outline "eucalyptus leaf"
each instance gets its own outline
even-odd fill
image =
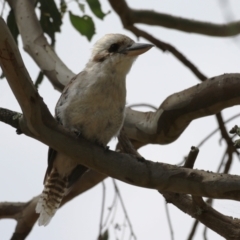
[[[3,72],[3,70],[0,76],[0,80],[1,79],[5,78],[5,76]]]
[[[54,0],[39,0],[40,5],[39,10],[40,8],[40,23],[42,27],[44,32],[48,34],[51,39],[52,43],[50,44],[54,45],[55,43],[55,34],[56,32],[60,32],[60,26],[62,25],[61,14],[58,9]]]
[[[95,15],[97,17],[103,20],[103,19],[106,15],[105,12],[104,14],[101,8],[101,5],[99,1],[100,0],[86,0],[86,1],[88,4],[91,10]]]
[[[62,16],[66,13],[67,9],[67,5],[65,0],[61,0],[60,3],[60,8],[61,16],[64,17]]]
[[[84,14],[85,12],[85,5],[86,4],[78,3],[80,9]]]
[[[89,41],[91,41],[92,38],[95,33],[95,26],[93,21],[91,17],[87,15],[83,15],[82,17],[72,14],[70,10],[69,13],[70,20],[72,24],[77,31],[84,36],[86,36]]]
[[[14,13],[12,9],[11,9],[9,13],[7,18],[7,22],[8,28],[9,28],[12,35],[16,43],[17,45],[18,43],[17,38],[19,34],[19,32],[16,22]]]
[[[108,229],[106,229],[103,234],[100,235],[98,239],[103,240],[108,240],[109,238],[109,236]]]
[[[37,89],[38,89],[39,85],[42,83],[44,76],[43,72],[41,71],[40,71],[36,80],[34,84]]]

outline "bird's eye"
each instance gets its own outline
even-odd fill
[[[113,44],[112,44],[108,50],[108,52],[111,52],[109,53],[113,52],[117,52],[119,48],[119,44],[115,43]]]

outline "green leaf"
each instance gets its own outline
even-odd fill
[[[102,236],[102,240],[108,240],[109,238],[109,236],[108,229],[106,229]]]
[[[51,43],[53,46],[55,43],[55,34],[56,32],[60,32],[60,26],[62,25],[61,14],[58,10],[54,0],[39,0],[40,6],[39,8],[41,13],[40,14],[40,23],[42,27],[44,32],[48,34],[51,39],[52,42]]]
[[[106,15],[106,14],[102,12],[101,8],[101,4],[100,4],[99,0],[86,0],[86,1],[88,4],[91,10],[95,15],[96,16],[101,19],[103,19]]]
[[[78,1],[80,0],[75,0],[75,1],[78,5],[82,13],[85,13],[85,4],[84,4],[80,2]]]
[[[19,32],[16,22],[14,13],[12,9],[11,9],[7,18],[7,24],[14,39],[16,43],[17,45],[18,43],[17,38],[19,34]]]
[[[102,234],[97,238],[100,240],[108,240],[109,238],[109,236],[108,229],[106,229],[103,234]]]
[[[84,14],[85,12],[85,5],[81,3],[78,3],[78,5],[80,9]]]
[[[69,12],[70,20],[75,29],[81,34],[87,37],[87,38],[90,42],[92,38],[95,33],[95,28],[94,23],[91,17],[87,15],[85,15],[82,17],[72,14],[70,10]]]
[[[61,17],[63,17],[67,10],[66,0],[65,2],[65,0],[61,0],[60,3],[60,9]]]
[[[42,83],[44,76],[43,72],[41,71],[40,71],[36,80],[34,84],[37,89],[38,89],[39,85]]]
[[[1,79],[5,78],[5,76],[3,72],[3,70],[0,76],[0,80]]]

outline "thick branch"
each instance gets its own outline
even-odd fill
[[[142,37],[146,39],[155,45],[160,49],[163,51],[168,51],[172,53],[175,57],[187,67],[202,81],[203,81],[207,78],[204,74],[200,72],[196,66],[190,61],[179,51],[173,46],[170,44],[159,40],[154,37],[146,32],[137,28],[132,20],[131,11],[124,0],[119,1],[115,1],[109,0],[110,3],[113,8],[119,16],[121,20],[124,27],[129,30],[133,33],[138,37]]]
[[[136,158],[129,155],[109,151],[107,152],[103,149],[83,139],[78,140],[66,134],[59,129],[51,129],[49,134],[47,134],[43,127],[43,132],[41,137],[41,141],[59,151],[64,153],[80,164],[82,164],[92,169],[106,174],[110,176],[130,184],[143,187],[172,192],[186,193],[198,196],[204,196],[214,198],[218,198],[240,200],[240,177],[226,174],[215,174],[202,171],[183,168],[161,163],[156,163],[145,160],[137,160]],[[21,130],[25,132],[26,127],[23,123]]]
[[[18,122],[14,122],[13,126],[20,124],[21,128],[25,134],[29,135],[67,154],[78,162],[91,167],[96,170],[103,172],[121,180],[135,185],[167,191],[189,193],[195,196],[207,196],[219,198],[240,199],[240,193],[239,178],[225,175],[210,174],[203,172],[194,170],[180,169],[170,165],[160,164],[142,160],[138,160],[132,157],[126,155],[113,153],[111,152],[107,153],[84,140],[77,141],[67,134],[56,125],[42,101],[40,97],[33,88],[31,84],[29,85],[30,80],[25,71],[17,71],[19,67],[25,69],[18,57],[14,57],[15,52],[9,39],[4,39],[4,48],[0,47],[0,51],[1,63],[5,72],[9,72],[12,67],[14,68],[14,73],[7,76],[10,84],[22,108],[24,115]],[[239,101],[239,95],[234,90],[237,85],[232,82],[239,80],[239,74],[231,75],[217,77],[216,82],[212,84],[211,91],[207,91],[209,87],[208,83],[185,90],[186,92],[173,95],[166,99],[156,113],[145,113],[130,129],[136,131],[133,139],[139,140],[139,133],[148,136],[147,140],[160,143],[161,139],[165,143],[175,140],[193,119],[203,116],[212,114],[219,109],[234,105]],[[196,108],[196,103],[191,96],[198,95],[197,100],[212,96],[213,88],[220,84],[227,86],[228,93],[223,94],[221,87],[214,89],[219,92],[224,95],[224,100],[219,98],[218,93],[213,97],[213,101],[210,101],[210,107],[206,107],[204,102],[198,103]],[[239,232],[235,226],[239,224],[238,220],[234,222],[224,216],[219,215],[206,208],[203,210],[212,215],[212,223],[219,217],[223,229],[234,224],[234,232],[239,236]],[[206,217],[199,220],[208,225],[210,216],[206,215]],[[66,201],[79,194],[78,188],[75,193],[73,192]],[[187,209],[190,203],[186,202],[187,208],[181,201],[180,209]],[[197,207],[194,202],[190,202],[195,210],[191,214],[196,214]],[[31,209],[35,208],[37,198],[29,203],[33,204]],[[15,205],[17,211],[28,205],[21,206]],[[171,194],[168,200],[175,201],[172,198],[175,194]],[[16,231],[19,235],[24,236],[25,233]],[[22,225],[17,224],[17,229],[22,229]],[[220,234],[223,236],[228,236],[233,233],[228,231],[228,235]],[[84,159],[80,161],[78,156],[84,156]],[[228,80],[233,86],[232,88],[227,84]],[[129,109],[129,113],[139,113]],[[15,80],[17,75],[20,83]],[[170,123],[164,123],[170,118]],[[30,216],[36,220],[36,213],[35,216]],[[27,81],[22,81],[24,76]],[[64,147],[59,142],[64,142]],[[105,177],[100,174],[100,179]],[[178,204],[181,199],[176,199]],[[177,182],[180,186],[174,186]],[[26,216],[22,217],[25,222]],[[213,223],[212,229],[216,228]],[[6,122],[11,121],[10,117]],[[232,96],[228,96],[231,91]],[[30,213],[35,213],[32,209]],[[151,137],[154,135],[155,139]]]
[[[17,220],[18,216],[17,216],[19,212],[21,212],[29,205],[27,201],[27,203],[21,202],[11,203],[13,202],[4,202],[0,203],[0,219],[6,218],[13,219]]]
[[[21,128],[20,127],[19,124],[19,118],[23,117],[22,116],[22,114],[20,114],[20,113],[8,110],[9,109],[0,108],[0,121],[10,125],[11,126],[17,129]]]
[[[43,33],[42,29],[36,15],[35,10],[33,5],[33,1],[27,0],[8,0],[9,4],[14,11],[15,16],[19,31],[23,42],[24,48],[29,54],[33,59],[42,71],[48,78],[56,89],[60,91],[62,90],[64,85],[75,75],[61,60],[57,55],[53,49],[49,44]]]
[[[39,95],[33,84],[31,79],[25,67],[21,57],[18,49],[12,37],[10,32],[3,19],[0,17],[0,64],[5,75],[11,88],[15,95],[15,96],[19,103],[22,110],[28,126],[29,134],[32,133],[37,136],[39,136],[41,132],[37,133],[32,124],[37,124],[41,128],[43,119],[46,117],[50,124],[55,124],[55,121],[51,115],[49,111],[43,102],[42,98]]]
[[[155,25],[168,28],[190,33],[196,33],[210,36],[219,37],[228,37],[240,34],[240,21],[232,22],[225,24],[216,24],[207,22],[203,22],[170,15],[156,12],[147,10],[137,10],[129,8],[127,4],[124,0],[114,1],[116,0],[109,0],[110,3],[119,16],[124,20],[123,25],[125,26],[132,25],[137,23],[141,23],[151,25]]]
[[[238,105],[240,101],[240,87],[239,83],[240,79],[240,74],[225,74],[207,80],[188,89],[172,95],[165,99],[156,112],[144,112],[134,111],[128,108],[126,110],[126,117],[124,125],[127,134],[129,138],[145,143],[155,143],[166,144],[172,142],[177,139],[186,128],[192,120],[206,116],[213,115],[230,106]]]
[[[0,34],[0,63],[12,89],[22,109],[24,117],[20,119],[20,126],[23,133],[35,138],[60,152],[64,153],[78,163],[105,174],[125,182],[138,186],[173,192],[186,193],[199,196],[204,196],[214,198],[224,198],[240,200],[240,177],[227,175],[214,174],[196,170],[182,168],[160,163],[154,163],[150,161],[138,161],[131,156],[110,151],[106,152],[101,148],[83,139],[76,139],[58,125],[50,114],[34,87],[22,62],[20,55],[10,34],[2,19],[1,21]],[[218,83],[222,86],[216,86],[216,78],[191,89],[195,90],[195,96],[190,99],[180,95],[172,96],[172,103],[169,97],[165,102],[165,108],[171,110],[171,105],[177,100],[183,100],[183,106],[190,105],[187,113],[183,116],[189,115],[193,119],[202,115],[208,115],[210,110],[217,109],[222,100],[222,96],[227,90],[228,83],[224,89],[222,89],[224,76],[221,76]],[[213,86],[217,87],[214,90],[216,96],[211,95],[213,100],[207,100],[211,103],[209,108],[205,93],[209,91]],[[232,89],[231,94],[226,94],[230,99],[239,97],[239,90],[236,94],[236,89]],[[199,105],[199,93],[205,95],[205,101]],[[231,74],[227,82],[233,84],[237,80]],[[165,132],[158,125],[156,125],[157,133]],[[149,115],[145,122],[150,123],[151,115]],[[158,110],[156,114],[160,115],[166,112]],[[141,128],[149,130],[147,125]],[[158,124],[158,120],[151,125]],[[178,120],[181,115],[176,115]],[[201,111],[197,108],[201,105]],[[228,100],[228,104],[233,101]]]
[[[127,117],[125,123],[126,128],[126,133],[131,140],[135,140],[142,143],[137,145],[143,145],[150,142],[155,143],[160,143],[164,144],[169,143],[177,139],[187,126],[192,120],[190,116],[184,116],[185,120],[181,117],[177,121],[176,117],[183,116],[186,109],[178,109],[179,114],[175,115],[174,110],[170,113],[165,111],[159,117],[159,111],[166,109],[163,104],[155,114],[149,113],[145,113],[137,114],[140,112],[128,109],[127,111]],[[45,52],[41,54],[35,54],[37,50],[33,48],[37,46],[42,48],[48,46],[45,39],[42,34],[42,31],[37,20],[32,4],[27,0],[23,0],[19,1],[9,0],[15,11],[16,16],[21,34],[25,42],[30,46],[34,46],[31,50],[33,58],[38,58],[40,68],[41,66],[40,62],[47,65],[47,67],[52,66],[43,56],[45,56],[52,61],[50,56],[45,55],[51,53],[51,56],[54,56],[54,66],[62,66],[63,63],[58,61],[56,55],[53,50]],[[157,40],[156,44],[160,44],[163,48],[173,52],[177,57],[197,75],[200,79],[204,80],[205,76],[181,54],[175,49],[168,45]],[[170,126],[165,126],[166,124],[161,125],[166,129],[165,132],[160,134],[155,130],[159,127],[154,125],[154,121],[162,122],[161,118],[165,121],[165,117],[170,117],[171,122]],[[209,114],[213,114],[227,107],[235,104],[236,103],[231,103],[226,106],[224,102],[225,100],[223,96],[222,105],[210,112]],[[44,44],[36,45],[37,39],[33,36],[40,36],[45,40]],[[68,80],[64,77],[65,75],[56,70],[61,77],[60,81],[65,84]],[[28,9],[29,13],[27,17],[26,16],[22,17],[24,8]],[[174,124],[178,130],[176,131],[171,128]],[[135,121],[135,116],[141,117]],[[66,72],[70,77],[69,72],[64,70],[64,73]],[[147,123],[146,117],[150,116]],[[184,93],[191,94],[191,91]],[[19,3],[20,7],[16,7]],[[123,15],[122,20],[125,19]],[[59,86],[55,85],[58,89]],[[139,32],[135,33],[139,35]],[[147,38],[149,37],[147,36],[143,35]],[[131,128],[127,127],[131,125]]]
[[[209,115],[215,114],[225,108],[238,104],[240,99],[240,85],[239,87],[240,74],[226,74],[208,80],[201,84],[190,88],[170,96],[164,101],[156,112],[139,112],[126,108],[125,130],[129,138],[144,143],[142,144],[154,143],[167,144],[177,139],[192,120]],[[49,115],[48,110],[38,110],[37,114],[37,108],[32,109],[32,105],[37,101],[42,101],[39,97],[37,92],[32,90],[33,86],[32,84],[27,85],[25,82],[30,82],[30,77],[24,78],[23,61],[19,58],[14,58],[17,50],[14,41],[10,41],[10,36],[2,21],[1,34],[2,39],[1,46],[1,59],[3,66],[8,75],[9,83],[14,80],[14,84],[10,87],[15,88],[16,96],[22,108],[26,105],[24,114],[27,119],[32,118],[36,118],[35,120],[44,119],[44,114]],[[20,75],[23,82],[18,81]],[[38,122],[37,122],[38,126],[43,126]],[[21,84],[25,86],[24,90]],[[31,131],[33,131],[30,126],[29,127]]]
[[[237,35],[240,33],[240,21],[232,22],[225,24],[216,24],[208,22],[197,21],[195,20],[172,16],[167,14],[144,10],[131,10],[132,18],[135,23],[141,23],[151,25],[155,25],[178,30],[185,32],[192,33],[196,33],[216,37],[229,37]]]
[[[212,207],[205,204],[205,206],[200,208],[198,205],[197,206],[188,195],[178,194],[164,193],[163,195],[168,202],[173,204],[181,210],[186,213],[195,218],[205,225],[225,238],[229,240],[238,240],[240,237],[240,220],[225,216],[212,208]]]
[[[240,235],[239,227],[240,223],[240,220],[231,218],[224,215],[214,209],[209,205],[203,201],[202,197],[193,195],[192,199],[186,195],[167,192],[162,192],[163,196],[165,197],[166,201],[171,203],[178,207],[181,210],[196,219],[193,229],[188,239],[192,238],[196,229],[198,222],[202,222],[205,226],[211,229],[225,238],[235,240],[239,239]],[[191,149],[185,162],[184,167],[189,168],[193,168],[194,164],[199,152],[199,149],[195,147],[191,147]],[[133,150],[131,144],[125,137],[124,132],[122,132],[122,139],[126,144],[123,145],[125,150],[129,153],[133,153],[134,149]],[[139,155],[135,150],[135,155],[139,156]],[[124,146],[128,144],[128,147]]]
[[[38,214],[36,214],[35,209],[39,196],[37,196],[26,203],[6,202],[0,203],[0,219],[8,218],[17,220],[17,224],[11,240],[18,239],[24,239],[29,234],[38,218]],[[89,171],[80,179],[76,183],[73,187],[71,191],[63,200],[61,206],[70,201],[75,197],[93,187],[104,179],[106,176],[102,174],[93,171]]]

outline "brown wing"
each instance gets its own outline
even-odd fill
[[[43,183],[45,183],[48,176],[49,176],[53,166],[53,162],[57,154],[57,151],[53,149],[50,147],[49,146],[48,153],[48,165],[45,175]]]
[[[82,77],[87,73],[84,71],[82,72],[81,72],[77,75],[73,77],[70,81],[65,87],[56,105],[55,112],[55,116],[58,123],[62,125],[61,119],[59,117],[57,111],[57,109],[58,103],[59,105],[62,100],[62,99],[66,99],[68,92],[69,88],[71,88],[71,84],[78,78],[78,81],[80,76],[82,88],[83,87],[88,84],[85,78]],[[79,179],[88,169],[88,168],[82,165],[78,165],[72,172],[68,178],[68,187],[69,187]],[[48,166],[45,175],[44,179],[44,183],[51,172],[53,167],[53,163],[58,153],[56,153],[58,152],[50,147],[49,146],[48,155]]]
[[[88,172],[88,168],[83,165],[78,164],[77,167],[76,166],[68,177],[67,179],[68,185],[67,183],[67,188],[70,188],[87,170]],[[48,166],[45,175],[44,179],[44,183],[45,183],[47,178],[50,174],[52,170],[53,166],[53,163],[57,155],[57,151],[49,147],[48,154]]]

